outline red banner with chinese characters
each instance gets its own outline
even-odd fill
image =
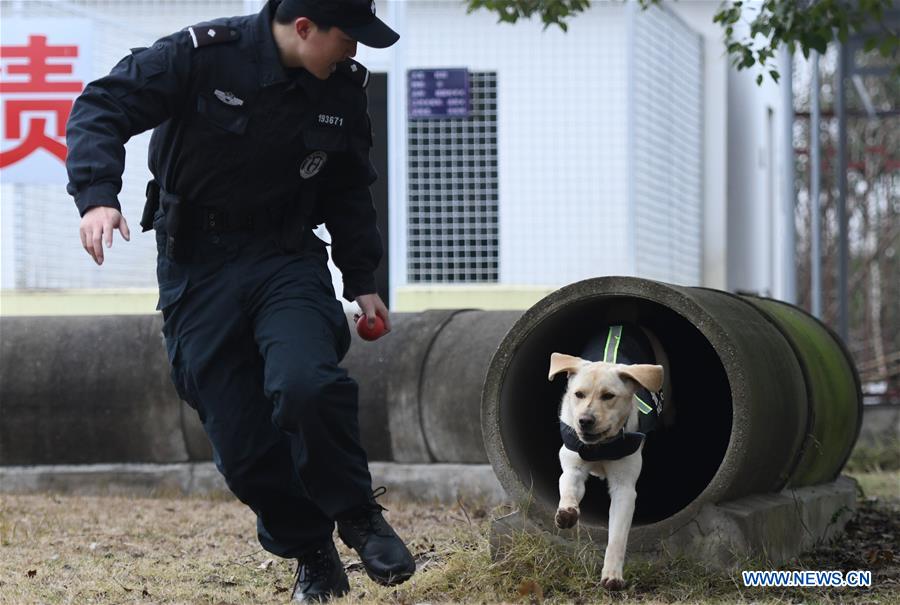
[[[90,78],[91,64],[91,22],[83,19],[49,20],[4,18],[0,48],[0,164],[0,175],[4,183],[66,183],[67,179],[64,165],[66,156],[65,127],[74,101]]]

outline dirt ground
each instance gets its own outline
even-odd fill
[[[0,496],[0,603],[13,605],[36,603],[288,603],[296,562],[274,557],[262,549],[256,539],[255,518],[251,511],[233,499],[85,497],[50,495]],[[441,543],[470,525],[460,506],[414,506],[390,502],[388,518],[416,554],[421,572],[429,569]],[[358,558],[339,543],[343,559],[352,578],[356,594],[364,594],[370,583],[361,570]],[[483,508],[468,513],[482,520],[487,513]]]
[[[63,603],[84,604],[97,603],[288,603],[293,580],[295,562],[272,557],[257,544],[253,513],[232,499],[84,497],[43,494],[0,496],[0,604]],[[420,568],[413,580],[397,589],[383,589],[368,581],[355,555],[339,544],[352,584],[352,595],[343,602],[541,602],[619,602],[625,600],[649,602],[813,602],[900,603],[900,474],[895,472],[864,478],[878,497],[861,496],[859,510],[843,538],[780,568],[819,570],[873,570],[872,589],[745,589],[738,575],[705,570],[680,563],[661,563],[652,568],[625,569],[631,586],[625,593],[611,594],[575,580],[586,570],[558,568],[530,561],[526,550],[516,555],[521,560],[491,563],[486,538],[490,519],[507,511],[463,503],[447,506],[387,502],[387,518],[410,545]]]

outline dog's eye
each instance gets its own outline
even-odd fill
[[[585,395],[582,391],[576,391],[574,394],[576,398],[581,399],[582,399],[586,396]]]
[[[608,393],[602,393],[601,398],[602,400],[607,401],[612,399],[616,396],[614,394],[606,392]]]

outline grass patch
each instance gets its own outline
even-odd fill
[[[409,544],[420,569],[412,580],[397,588],[382,588],[367,579],[355,554],[338,544],[351,580],[352,593],[336,603],[618,603],[628,601],[647,603],[900,603],[900,554],[892,550],[900,533],[900,510],[897,499],[863,498],[845,536],[780,567],[789,570],[873,570],[874,582],[872,589],[747,589],[741,584],[739,571],[720,571],[683,559],[650,561],[629,558],[624,574],[630,586],[622,593],[611,593],[599,586],[603,546],[585,542],[563,551],[542,536],[520,534],[513,539],[504,555],[492,561],[488,540],[491,519],[509,511],[472,504],[429,505],[389,502],[387,517]],[[295,562],[274,558],[257,545],[253,514],[234,500],[189,498],[66,497],[49,495],[0,496],[0,604],[47,603],[143,603],[264,604],[289,602]],[[775,569],[764,561],[744,561],[742,569]],[[897,474],[869,475],[872,482],[889,481]]]
[[[894,499],[900,499],[900,471],[888,471],[884,472],[851,472],[845,473],[856,480],[859,484],[861,490],[866,497]]]
[[[900,438],[895,437],[876,439],[866,444],[858,442],[851,455],[844,470],[850,473],[892,471],[900,470]]]
[[[407,585],[398,589],[373,588],[340,600],[341,604],[378,603],[611,603],[633,602],[648,603],[876,603],[893,604],[900,601],[900,589],[895,582],[900,575],[900,568],[888,555],[889,543],[872,538],[874,532],[900,530],[900,525],[888,526],[883,522],[899,511],[869,500],[849,526],[859,539],[846,535],[839,544],[827,545],[780,566],[758,559],[746,559],[733,571],[717,570],[684,558],[665,560],[635,560],[627,563],[625,573],[629,588],[616,594],[600,586],[603,546],[586,543],[572,549],[562,549],[539,535],[517,534],[502,557],[492,562],[485,536],[489,524],[461,532],[442,560],[429,570],[419,574]],[[766,570],[770,569],[799,570],[874,570],[874,587],[870,589],[804,589],[744,588],[740,578],[740,570]],[[871,547],[884,556],[873,560]]]

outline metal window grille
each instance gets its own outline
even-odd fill
[[[497,282],[499,278],[499,256],[497,118],[497,72],[472,72],[470,76],[470,117],[463,119],[425,119],[408,121],[408,283],[439,282]]]

